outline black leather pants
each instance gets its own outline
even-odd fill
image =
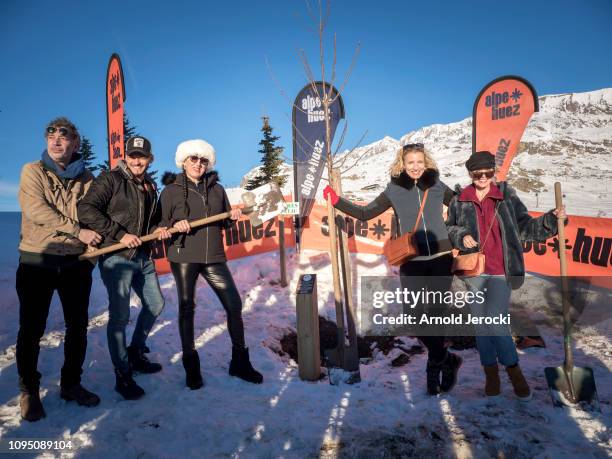
[[[178,263],[170,262],[171,268],[177,286],[179,305],[179,330],[184,356],[195,352],[194,333],[194,321],[195,303],[194,298],[197,279],[200,273],[216,294],[226,311],[228,329],[233,346],[239,349],[244,349],[245,345],[242,315],[242,302],[230,271],[226,263],[212,263],[208,264],[198,263]]]

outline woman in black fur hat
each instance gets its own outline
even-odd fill
[[[242,302],[227,264],[222,237],[222,228],[241,216],[240,208],[232,210],[226,193],[219,181],[217,173],[211,170],[215,163],[215,152],[213,147],[202,139],[184,141],[178,146],[175,157],[175,163],[182,171],[179,175],[165,174],[164,179],[165,188],[161,194],[162,220],[165,226],[173,226],[182,232],[174,237],[168,249],[167,255],[176,284],[179,302],[179,329],[183,354],[182,360],[186,373],[186,385],[192,389],[198,389],[205,385],[200,371],[199,356],[195,348],[194,338],[195,286],[200,275],[207,281],[218,297],[227,313],[228,329],[232,343],[232,357],[228,374],[252,383],[261,383],[264,377],[252,367],[245,343],[242,315]],[[231,210],[231,219],[191,229],[189,221],[222,213]]]
[[[372,219],[392,207],[399,224],[398,233],[411,232],[416,222],[421,203],[427,194],[422,216],[415,233],[419,255],[400,266],[400,281],[403,289],[417,291],[424,287],[429,287],[441,291],[449,291],[452,279],[450,270],[452,262],[451,246],[443,217],[443,205],[448,205],[454,192],[440,180],[436,164],[424,147],[422,143],[406,144],[399,149],[390,170],[390,182],[382,193],[366,206],[358,206],[343,198],[338,197],[330,186],[325,188],[324,195],[339,210],[362,221]],[[428,349],[427,374],[427,392],[431,395],[449,391],[454,387],[462,360],[458,355],[448,352],[445,346],[443,332],[436,336],[418,336]],[[425,275],[431,278],[426,280]]]

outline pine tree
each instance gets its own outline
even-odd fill
[[[137,132],[137,126],[131,124],[126,112],[124,110],[123,117],[124,140],[124,147],[128,146],[127,145],[127,140],[131,137],[135,136],[139,136],[142,135]]]
[[[104,160],[103,163],[98,165],[98,170],[101,172],[108,171],[110,168],[110,164],[109,160]]]
[[[86,168],[91,172],[94,173],[98,170],[100,166],[94,164],[95,162],[95,154],[93,151],[93,146],[90,141],[86,136],[82,136],[79,149],[79,153],[82,158]]]
[[[283,163],[282,155],[285,147],[276,147],[275,142],[281,138],[272,134],[273,129],[269,123],[269,117],[264,116],[262,130],[263,134],[263,138],[258,144],[262,147],[258,151],[262,156],[261,161],[262,165],[260,169],[259,174],[250,180],[245,187],[248,190],[256,188],[272,181],[276,182],[281,188],[286,181],[287,177],[283,175],[280,175],[281,167]]]

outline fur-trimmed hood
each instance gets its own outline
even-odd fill
[[[416,181],[410,177],[408,175],[405,171],[402,171],[400,175],[396,177],[391,177],[391,182],[395,184],[408,190],[410,190],[414,187],[416,182],[418,188],[424,191],[425,190],[432,187],[438,181],[439,177],[439,173],[437,170],[428,168],[423,173]]]

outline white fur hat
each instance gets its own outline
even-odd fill
[[[212,145],[205,141],[200,139],[195,139],[193,140],[188,140],[180,143],[177,148],[175,156],[175,161],[176,165],[179,169],[183,169],[183,164],[186,159],[191,156],[197,156],[203,158],[207,158],[209,161],[209,168],[214,167],[216,160],[215,151]]]

